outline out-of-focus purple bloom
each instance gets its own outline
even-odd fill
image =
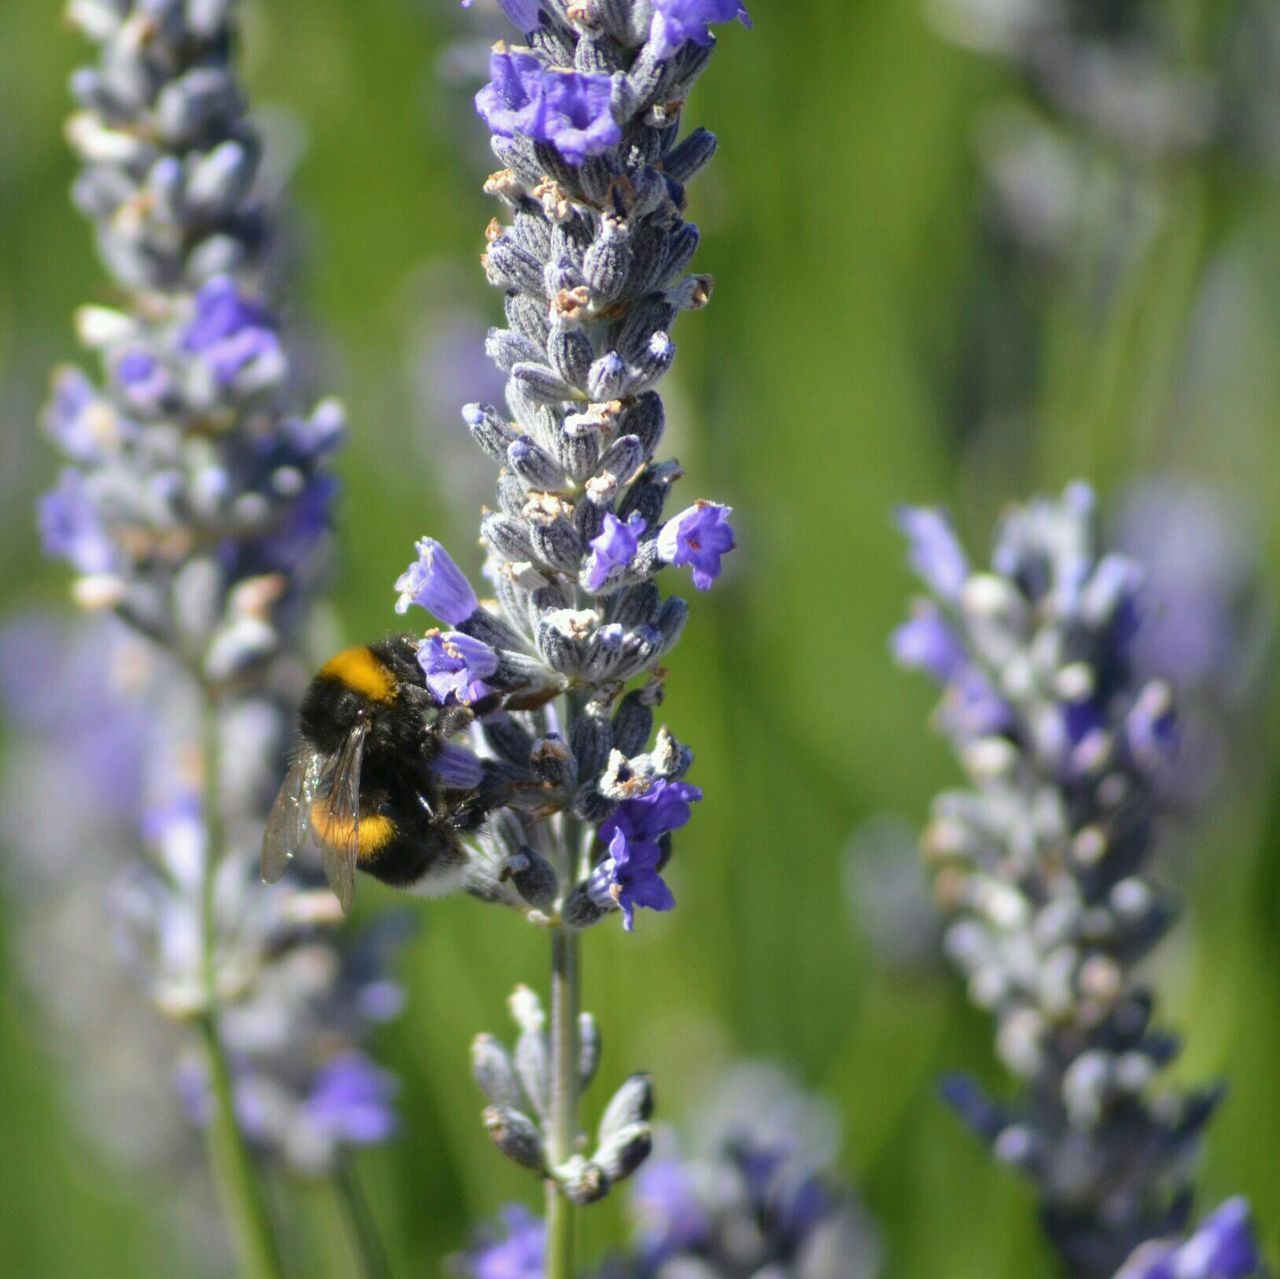
[[[1256,575],[1256,555],[1251,551],[1246,531],[1227,508],[1225,497],[1201,486],[1151,481],[1128,495],[1116,532],[1121,545],[1143,565],[1149,605],[1135,643],[1135,658],[1146,670],[1174,681],[1182,691],[1216,680],[1232,685],[1237,677],[1244,646],[1242,604]]]
[[[937,510],[902,505],[897,512],[897,522],[909,541],[911,566],[920,577],[944,602],[957,599],[970,573],[969,563],[946,516]]]
[[[972,575],[944,517],[933,511],[905,513],[913,564],[942,604],[928,604],[895,646],[945,682],[942,717],[967,776],[967,788],[938,795],[922,845],[936,867],[945,866],[946,952],[966,976],[972,1000],[995,1015],[999,1056],[1026,1088],[1018,1102],[996,1106],[967,1079],[949,1080],[946,1096],[1003,1162],[1022,1169],[1039,1187],[1044,1228],[1073,1273],[1112,1276],[1139,1240],[1164,1237],[1181,1226],[1189,1196],[1189,1154],[1219,1095],[1211,1088],[1147,1100],[1146,1084],[1176,1055],[1176,1042],[1153,1022],[1152,997],[1135,966],[1168,930],[1172,904],[1147,878],[1164,775],[1177,735],[1169,686],[1134,669],[1131,652],[1142,617],[1139,565],[1096,546],[1093,493],[1077,483],[1056,499],[1038,499],[1008,508],[1000,522],[989,571]],[[1121,1085],[1109,1064],[1123,1057],[1144,1089]],[[942,617],[962,652],[937,631]]]
[[[614,573],[630,564],[636,552],[640,536],[646,531],[647,521],[637,512],[633,512],[625,522],[610,512],[604,515],[604,530],[589,542],[592,552],[584,581],[588,590],[599,591]]]
[[[659,1279],[679,1275],[783,1275],[803,1279],[870,1279],[879,1271],[879,1241],[852,1196],[830,1176],[829,1169],[839,1144],[830,1107],[801,1093],[783,1073],[762,1065],[741,1065],[721,1078],[693,1113],[692,1132],[677,1155],[674,1134],[661,1128],[655,1136],[655,1157],[634,1179],[630,1207],[636,1220],[635,1253],[621,1268],[630,1279]]]
[[[682,1251],[697,1248],[711,1236],[712,1226],[710,1215],[698,1199],[696,1181],[689,1166],[678,1158],[652,1158],[636,1173],[631,1192],[631,1203],[638,1221],[638,1240],[641,1253],[650,1263]]]
[[[40,497],[37,508],[43,548],[46,554],[67,560],[79,573],[87,575],[110,574],[119,568],[119,554],[104,525],[81,472],[71,468],[63,468],[55,488]]]
[[[922,670],[940,684],[951,682],[969,662],[968,656],[953,627],[948,624],[940,609],[931,601],[920,600],[913,605],[911,618],[894,631],[891,641],[893,654],[904,667]]]
[[[325,1065],[317,1075],[306,1103],[306,1112],[309,1119],[319,1130],[334,1140],[353,1146],[375,1144],[386,1140],[396,1131],[397,1121],[392,1103],[399,1084],[394,1076],[378,1067],[362,1052],[346,1052]]]
[[[1194,1233],[1183,1242],[1158,1240],[1141,1245],[1117,1273],[1115,1279],[1250,1279],[1263,1273],[1262,1259],[1256,1242],[1249,1204],[1243,1197],[1235,1197],[1225,1202],[1203,1221]]]
[[[734,549],[736,544],[730,518],[732,508],[712,502],[700,500],[668,521],[658,534],[657,545],[659,554],[664,562],[677,566],[690,565],[695,588],[706,591],[720,574],[722,557]]]
[[[546,1248],[546,1225],[521,1205],[509,1205],[502,1210],[504,1237],[480,1241],[461,1259],[464,1273],[472,1279],[544,1279],[544,1260]]]
[[[467,706],[488,696],[494,691],[484,680],[495,673],[499,665],[496,651],[487,644],[456,631],[431,634],[418,648],[418,660],[426,678],[427,687],[439,703],[443,704],[451,700]]]
[[[172,389],[172,379],[152,354],[144,350],[127,350],[116,363],[114,371],[116,379],[130,405],[143,412],[154,413]]]
[[[205,358],[220,386],[230,386],[245,366],[261,357],[278,357],[281,351],[279,337],[264,308],[243,291],[231,277],[215,277],[204,284],[196,296],[194,315],[183,335],[182,348]]]
[[[478,603],[474,592],[465,576],[438,541],[425,536],[417,544],[418,558],[396,582],[395,588],[400,594],[395,608],[398,613],[405,613],[411,604],[416,604],[453,627],[463,623],[475,613]]]
[[[739,20],[746,28],[752,26],[746,7],[737,0],[654,0],[650,44],[655,57],[666,60],[688,42],[704,46],[711,44],[714,38],[709,29],[709,23]]]

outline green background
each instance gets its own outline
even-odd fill
[[[605,1027],[604,1088],[641,1065],[656,1073],[663,1115],[677,1117],[712,1061],[737,1055],[780,1060],[837,1103],[845,1124],[844,1166],[886,1234],[893,1275],[980,1279],[1052,1274],[1026,1189],[993,1164],[934,1097],[940,1070],[966,1067],[999,1087],[986,1021],[968,1010],[955,977],[888,973],[852,924],[841,864],[851,830],[883,809],[920,824],[931,794],[957,775],[943,744],[926,730],[931,690],[891,666],[885,643],[911,589],[890,511],[901,500],[949,502],[977,545],[1005,499],[1087,476],[1108,501],[1151,466],[1228,486],[1233,504],[1252,513],[1270,582],[1280,562],[1278,419],[1280,408],[1280,187],[1266,171],[1174,172],[1170,214],[1099,323],[1070,288],[1032,288],[1016,298],[1035,343],[1029,397],[1002,431],[980,433],[961,396],[982,298],[1009,283],[984,243],[973,135],[983,109],[1019,87],[1001,64],[942,43],[913,0],[753,0],[754,33],[730,27],[687,115],[720,133],[722,152],[691,198],[704,235],[697,266],[718,281],[712,306],[677,325],[676,444],[690,490],[734,505],[741,539],[732,572],[695,607],[669,679],[666,719],[699,755],[693,779],[707,790],[671,873],[680,909],[627,935],[607,925],[586,937],[585,1000]],[[410,386],[424,278],[435,305],[498,319],[498,299],[482,288],[484,138],[465,121],[468,89],[436,75],[441,50],[463,27],[447,0],[258,0],[246,28],[247,71],[254,95],[305,122],[308,145],[293,182],[298,224],[299,308],[321,353],[316,388],[343,397],[353,423],[334,597],[346,635],[361,640],[393,626],[391,584],[425,531],[442,536],[474,571],[473,527],[447,498],[458,422],[425,415]],[[1235,1191],[1250,1195],[1274,1256],[1280,1243],[1280,836],[1273,705],[1254,706],[1219,806],[1200,821],[1186,883],[1191,909],[1154,970],[1168,1022],[1187,1033],[1178,1078],[1230,1077],[1231,1093],[1210,1131],[1200,1182],[1204,1207]],[[85,46],[60,26],[53,0],[0,2],[0,599],[6,608],[64,599],[66,575],[40,562],[29,511],[56,464],[33,426],[52,362],[77,357],[69,317],[75,304],[107,296],[86,228],[64,198],[74,167],[61,135],[66,78]],[[401,1275],[434,1275],[476,1218],[532,1188],[487,1147],[465,1058],[472,1034],[506,1030],[503,1000],[515,981],[544,982],[544,938],[503,912],[455,899],[424,908],[425,927],[403,959],[410,1009],[384,1036],[383,1055],[405,1079],[403,1137],[360,1162]],[[173,1213],[164,1183],[112,1167],[67,1117],[38,1005],[8,975],[0,987],[0,1275],[175,1275],[172,1245],[155,1221]],[[348,1274],[325,1189],[298,1196],[293,1234],[308,1275]],[[1202,284],[1231,287],[1208,332],[1195,320]],[[1174,5],[1191,33],[1217,6]],[[592,1239],[606,1239],[615,1208],[592,1213]],[[391,897],[375,888],[361,895],[370,911]],[[1189,378],[1196,342],[1213,348]]]

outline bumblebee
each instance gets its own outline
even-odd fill
[[[309,838],[320,847],[325,874],[344,911],[349,911],[354,896],[354,872],[358,867],[386,883],[434,896],[462,885],[468,860],[457,835],[479,825],[493,806],[490,786],[445,794],[432,765],[448,738],[471,722],[474,713],[464,706],[439,706],[426,687],[414,636],[402,635],[337,653],[313,678],[299,711],[299,746],[266,822],[261,859],[262,878],[268,883],[280,880],[291,858]]]

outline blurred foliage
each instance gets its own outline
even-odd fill
[[[1099,325],[1047,291],[1020,299],[1043,339],[1026,414],[997,440],[978,438],[960,393],[978,296],[998,267],[984,238],[973,126],[985,102],[1010,88],[998,64],[940,42],[914,0],[753,0],[754,34],[732,28],[689,113],[721,134],[722,153],[692,197],[704,237],[699,264],[718,278],[713,306],[678,326],[679,452],[694,486],[736,506],[742,540],[733,573],[697,606],[670,679],[666,713],[695,749],[706,801],[678,850],[676,913],[588,936],[585,1001],[604,1023],[606,1084],[642,1065],[656,1072],[663,1115],[676,1116],[714,1060],[733,1054],[779,1058],[838,1102],[847,1125],[846,1167],[886,1230],[894,1275],[977,1279],[1050,1273],[1027,1194],[941,1109],[932,1082],[943,1068],[967,1067],[1000,1088],[985,1021],[967,1009],[956,981],[886,973],[853,928],[839,863],[850,829],[882,809],[920,822],[930,794],[954,777],[942,745],[926,732],[929,690],[891,668],[885,642],[910,589],[889,511],[900,500],[948,501],[969,536],[983,535],[1004,499],[1084,474],[1109,498],[1152,465],[1223,484],[1256,521],[1273,581],[1279,564],[1280,192],[1274,173],[1225,173],[1189,176],[1164,231],[1126,282],[1125,322]],[[305,126],[306,150],[295,177],[299,318],[317,342],[317,385],[346,399],[355,431],[341,467],[347,491],[334,596],[346,635],[363,639],[393,626],[391,583],[428,529],[465,551],[474,530],[448,502],[451,421],[424,420],[412,393],[415,278],[464,279],[456,305],[499,315],[476,265],[491,208],[479,192],[484,139],[467,121],[466,88],[436,75],[443,47],[461,30],[451,0],[256,0],[247,29],[248,74],[256,94]],[[1167,1021],[1187,1032],[1185,1077],[1228,1076],[1232,1092],[1210,1134],[1202,1181],[1205,1205],[1232,1191],[1251,1196],[1272,1253],[1280,1241],[1280,1186],[1273,1147],[1280,1128],[1280,827],[1275,708],[1257,715],[1222,804],[1200,824],[1188,917],[1160,960]],[[55,469],[33,426],[51,363],[75,356],[70,309],[104,293],[85,227],[64,199],[73,165],[61,139],[66,75],[85,51],[56,21],[52,0],[0,3],[0,579],[7,608],[64,596],[62,572],[39,563],[30,502]],[[404,966],[411,1008],[383,1045],[405,1082],[403,1138],[361,1162],[399,1274],[429,1276],[468,1237],[469,1223],[528,1188],[487,1146],[466,1064],[471,1035],[504,1028],[506,992],[546,971],[542,936],[466,899],[434,904]],[[40,1014],[15,979],[0,994],[0,1273],[14,1276],[175,1274],[150,1217],[166,1210],[163,1186],[121,1174],[87,1146],[60,1107],[59,1065],[42,1045]],[[295,1232],[308,1275],[351,1273],[334,1238],[334,1206],[321,1188],[300,1197]],[[591,1215],[591,1237],[602,1247],[615,1217],[609,1207]],[[388,896],[369,883],[361,908],[376,911]]]

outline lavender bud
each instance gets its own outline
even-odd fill
[[[518,332],[507,329],[491,328],[488,332],[485,344],[486,353],[495,365],[504,372],[510,373],[516,365],[522,362],[539,362],[542,358],[542,347]]]
[[[644,1072],[629,1076],[613,1095],[604,1112],[598,1130],[598,1141],[602,1147],[613,1137],[620,1132],[646,1122],[652,1115],[654,1103],[652,1077]]]
[[[545,1034],[542,1030],[525,1029],[518,1037],[515,1050],[515,1067],[525,1093],[540,1118],[546,1119],[550,1109],[550,1054]]]
[[[585,1160],[581,1155],[575,1155],[563,1166],[555,1170],[556,1179],[564,1195],[573,1203],[583,1206],[597,1202],[607,1195],[611,1187],[608,1175],[598,1164]]]
[[[512,384],[520,389],[531,404],[556,405],[576,398],[577,394],[572,386],[551,368],[542,363],[517,363],[511,371]]]
[[[702,171],[714,156],[719,144],[714,134],[704,128],[698,127],[668,153],[664,161],[664,171],[681,184],[687,184]]]
[[[632,1175],[650,1155],[653,1145],[652,1132],[648,1123],[636,1123],[617,1130],[608,1139],[602,1140],[592,1158],[593,1162],[599,1166],[610,1183],[615,1184]]]
[[[483,1120],[487,1131],[499,1150],[519,1166],[540,1173],[544,1171],[545,1163],[543,1140],[537,1126],[525,1115],[518,1110],[496,1105],[484,1109]]]
[[[602,1050],[602,1040],[598,1024],[592,1013],[582,1011],[579,1015],[578,1026],[578,1073],[579,1091],[585,1093],[594,1079],[599,1066]]]
[[[553,906],[559,891],[558,877],[549,862],[526,844],[505,864],[512,881],[523,899],[535,909],[546,911]]]
[[[471,1053],[473,1077],[490,1102],[506,1110],[516,1111],[522,1103],[522,1096],[509,1053],[493,1035],[481,1034],[473,1040]]]

